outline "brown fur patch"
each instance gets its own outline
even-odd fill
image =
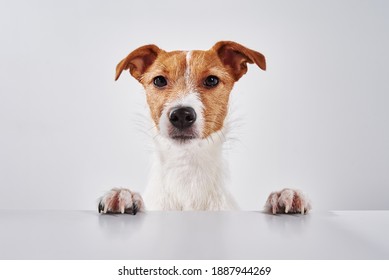
[[[206,51],[193,51],[190,63],[190,79],[193,84],[194,90],[200,94],[200,98],[204,106],[204,129],[202,134],[204,138],[215,132],[220,130],[224,126],[224,121],[228,111],[228,106],[229,96],[234,84],[234,79],[230,76],[228,72],[217,56],[214,50]],[[217,86],[213,88],[208,88],[204,86],[204,81],[210,74],[219,78],[219,82]]]
[[[158,127],[159,122],[164,106],[181,95],[188,93],[188,89],[185,83],[186,57],[186,53],[181,51],[176,51],[174,52],[162,53],[156,60],[154,63],[142,77],[141,82],[145,89],[147,101],[150,109],[152,118],[154,122]],[[165,77],[167,81],[167,85],[163,88],[158,88],[154,86],[153,81],[154,78],[161,75]]]

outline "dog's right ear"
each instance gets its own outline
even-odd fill
[[[129,71],[133,77],[140,81],[142,76],[149,66],[153,64],[158,55],[162,50],[155,45],[146,45],[137,49],[130,53],[127,57],[120,61],[116,68],[116,72],[115,81],[119,78],[123,70],[129,70]]]

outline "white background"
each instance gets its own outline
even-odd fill
[[[389,209],[389,109],[389,70],[389,4],[385,1],[178,1],[27,1],[1,1],[0,9],[0,208],[19,209],[96,209],[97,198],[113,186],[127,186],[140,192],[145,188],[150,162],[151,142],[147,132],[152,126],[148,121],[148,113],[142,88],[128,73],[114,83],[115,65],[132,50],[144,44],[153,43],[166,50],[208,49],[218,40],[232,40],[265,54],[269,70],[264,72],[251,65],[247,74],[236,84],[232,97],[232,119],[237,120],[226,155],[230,168],[230,188],[243,209],[261,209],[269,192],[287,186],[299,187],[311,195],[316,210],[373,209]]]

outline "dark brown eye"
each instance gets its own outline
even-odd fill
[[[212,88],[218,85],[219,81],[219,78],[215,76],[211,75],[207,77],[204,81],[204,86],[206,86],[208,88]]]
[[[165,77],[161,76],[158,76],[154,78],[153,81],[154,85],[159,88],[161,88],[167,85],[167,79],[166,81]]]

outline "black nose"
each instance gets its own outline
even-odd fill
[[[182,130],[189,127],[195,122],[196,118],[196,114],[193,108],[189,107],[182,107],[172,111],[169,117],[169,119],[173,126],[181,130]]]

